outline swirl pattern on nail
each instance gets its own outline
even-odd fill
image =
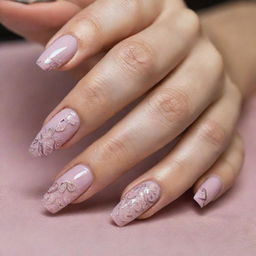
[[[123,226],[127,224],[135,219],[147,210],[157,202],[160,196],[160,186],[156,182],[148,181],[138,185],[128,192],[114,209],[111,216],[115,223],[119,226]]]
[[[53,152],[61,147],[63,143],[62,144],[60,133],[63,133],[68,127],[69,126],[73,126],[75,129],[79,124],[79,120],[76,113],[72,111],[68,113],[68,115],[62,118],[57,124],[57,125],[50,127],[43,127],[34,140],[31,145],[29,150],[32,155],[41,157],[43,156],[47,156]]]

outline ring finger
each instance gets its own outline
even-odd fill
[[[46,124],[38,135],[36,139],[32,144],[31,151],[34,155],[40,156],[47,155],[64,144],[75,134],[75,136],[69,141],[69,145],[75,143],[87,134],[97,128],[112,116],[128,104],[141,96],[161,80],[178,65],[188,52],[193,43],[196,33],[196,29],[186,25],[189,21],[186,19],[191,19],[189,24],[195,23],[195,17],[189,12],[190,16],[184,13],[186,20],[178,15],[172,19],[162,19],[140,33],[120,43],[111,50],[78,84],[64,99],[50,115],[46,120]],[[45,143],[41,143],[45,137],[50,137],[52,145]],[[55,126],[60,121],[63,123],[61,128],[56,131]],[[165,35],[170,34],[175,35],[175,39],[170,36]],[[165,49],[165,51],[159,51],[159,49]],[[71,118],[72,122],[67,121]]]
[[[210,44],[203,41],[194,50],[190,57],[171,75],[165,79],[159,87],[151,92],[134,110],[106,134],[93,144],[77,157],[63,170],[61,179],[56,187],[66,179],[70,180],[72,175],[77,177],[78,173],[82,172],[85,176],[84,183],[79,185],[78,193],[68,194],[70,197],[59,205],[52,201],[46,206],[50,211],[55,212],[59,210],[72,201],[86,190],[90,184],[90,187],[87,192],[79,198],[79,201],[85,200],[112,182],[130,168],[148,156],[168,143],[183,131],[187,127],[206,109],[208,105],[214,102],[220,95],[222,79],[217,71],[220,67],[215,65],[220,60],[217,58],[212,58],[209,66],[205,63],[205,56],[209,57],[210,53],[216,54],[213,49],[209,48]],[[204,54],[206,49],[208,54]],[[193,63],[197,63],[196,68]]]
[[[168,155],[150,170],[130,184],[125,190],[121,201],[115,208],[112,213],[112,217],[116,224],[120,226],[126,225],[137,217],[144,218],[148,218],[161,209],[176,199],[193,186],[196,181],[201,176],[210,168],[226,148],[230,141],[239,114],[240,98],[236,90],[229,86],[227,86],[224,96],[207,110],[188,130],[169,155]],[[217,173],[214,167],[208,174],[208,182],[204,186],[204,192],[202,200],[205,200],[205,204],[214,199],[226,190],[227,186],[231,184],[231,175],[224,175],[220,169]],[[238,161],[231,161],[235,164],[230,173],[233,172],[233,181],[236,176],[241,165],[242,159],[239,155]],[[231,149],[234,154],[233,143]],[[227,159],[234,159],[232,155]],[[223,165],[223,159],[219,162]],[[199,201],[198,194],[196,199]]]

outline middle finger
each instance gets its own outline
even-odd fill
[[[111,50],[78,84],[64,99],[50,115],[46,122],[55,115],[53,119],[44,126],[33,143],[31,149],[32,153],[37,156],[47,155],[54,150],[59,148],[71,138],[76,133],[74,137],[70,140],[69,145],[75,143],[87,134],[97,128],[113,115],[119,111],[129,103],[141,96],[161,80],[180,63],[185,56],[192,45],[197,31],[195,27],[196,20],[194,15],[190,12],[182,15],[178,14],[170,19],[162,18],[150,27],[134,36],[120,43]],[[67,119],[73,116],[76,121],[74,125],[68,125],[61,133],[53,129],[58,121],[68,124]],[[42,142],[42,133],[44,137],[51,137],[53,145],[49,147]],[[45,135],[49,129],[51,129],[51,134]],[[173,36],[165,36],[169,34]]]
[[[73,180],[73,176],[77,176],[82,172],[85,176],[78,181],[73,181],[77,184],[79,193],[70,194],[66,204],[57,205],[53,202],[47,202],[47,209],[53,212],[55,212],[61,209],[88,189],[85,194],[77,200],[81,201],[85,200],[112,182],[130,168],[168,143],[183,131],[187,127],[212,103],[220,96],[222,79],[220,72],[221,69],[220,60],[218,56],[208,43],[202,41],[193,51],[191,55],[173,74],[168,77],[154,90],[133,110],[111,130],[97,141],[95,142],[69,164],[62,173],[66,172],[61,179]],[[212,60],[207,63],[206,58]],[[85,185],[79,182],[84,181]],[[196,67],[193,63],[197,63]]]

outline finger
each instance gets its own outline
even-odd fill
[[[244,154],[242,140],[237,134],[233,139],[230,146],[217,162],[197,181],[194,187],[195,194],[194,199],[199,205],[201,208],[204,207],[211,202],[215,200],[225,193],[234,183],[241,169],[243,162],[244,158]]]
[[[79,6],[71,2],[67,1],[59,1],[47,3],[39,3],[30,5],[26,5],[10,1],[0,1],[0,22],[9,29],[22,36],[30,40],[33,40],[45,44],[53,34],[64,24],[81,9]]]
[[[72,140],[63,133],[64,138],[61,144],[62,145],[69,140],[69,144],[65,144],[66,147],[76,142],[89,133],[97,128],[128,104],[141,96],[161,80],[182,61],[193,43],[198,28],[195,25],[195,16],[190,16],[190,26],[185,25],[184,16],[188,17],[187,13],[180,17],[173,17],[173,19],[164,19],[154,24],[140,33],[122,42],[112,49],[94,69],[83,79],[78,84],[64,99],[50,115],[46,121],[47,128],[49,123],[52,128],[51,120],[56,118],[62,110],[68,108],[74,110],[80,118],[80,126],[73,126],[74,130]],[[36,155],[45,155],[38,151],[37,143],[32,143],[31,151]],[[205,56],[201,52],[208,53],[208,48],[205,46],[195,54]],[[168,32],[175,34],[175,40],[171,37],[165,37]],[[207,55],[202,62],[208,59]],[[164,49],[167,51],[159,51],[159,49]],[[50,149],[49,153],[54,151]]]
[[[205,108],[219,97],[221,88],[218,83],[220,79],[216,59],[211,58],[208,68],[204,60],[205,55],[202,44],[195,52],[197,67],[194,66],[195,58],[188,58],[178,70],[160,84],[158,88],[154,90],[131,112],[113,128],[101,138],[95,142],[71,162],[63,171],[70,175],[70,168],[79,164],[87,165],[94,175],[94,180],[87,192],[82,195],[76,202],[80,202],[88,198],[118,178],[130,168],[171,141],[195,120],[205,109]],[[56,204],[52,203],[46,207],[51,211],[56,212]],[[209,55],[212,52],[207,51]],[[213,65],[216,68],[212,70]]]
[[[87,58],[103,50],[108,46],[130,35],[151,24],[159,13],[160,12],[163,1],[147,0],[125,1],[127,0],[98,0],[80,12],[65,25],[62,28],[50,41],[47,48],[38,59],[37,64],[44,70],[51,70],[56,69],[62,66],[64,70],[73,68],[86,58]]]
[[[233,129],[237,120],[239,111],[239,104],[240,98],[232,90],[228,90],[223,98],[212,106],[187,131],[182,139],[178,143],[172,152],[150,170],[130,184],[125,190],[121,201],[114,209],[112,213],[112,218],[117,225],[122,226],[127,224],[138,217],[143,218],[148,218],[176,199],[191,187],[199,177],[211,167],[225,149],[229,142],[233,132]]]

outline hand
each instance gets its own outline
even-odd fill
[[[161,148],[180,135],[180,140],[172,151],[155,166],[133,182],[125,190],[121,201],[112,214],[113,220],[119,225],[124,225],[136,218],[145,218],[149,217],[174,200],[194,185],[196,193],[194,198],[202,207],[221,196],[233,183],[240,169],[243,159],[242,143],[235,131],[236,122],[239,116],[242,98],[240,92],[227,76],[221,56],[209,41],[204,37],[200,28],[200,22],[196,14],[186,8],[181,1],[151,1],[98,0],[73,17],[51,40],[46,51],[39,59],[39,65],[46,70],[58,68],[64,70],[71,69],[103,49],[110,49],[104,58],[87,74],[46,119],[44,126],[31,146],[32,153],[39,156],[47,155],[57,148],[69,147],[94,130],[132,101],[144,96],[139,104],[107,133],[95,142],[66,166],[60,173],[54,184],[46,194],[44,204],[49,211],[56,212],[71,202],[82,202],[111,183],[133,166]]]
[[[49,40],[59,29],[61,27],[76,14],[84,8],[88,6],[94,0],[82,0],[43,2],[44,3],[23,4],[19,2],[0,0],[0,23],[21,36],[29,40],[35,41],[41,44],[45,45]],[[92,58],[88,59],[80,65],[75,67],[70,73],[74,74],[79,79],[93,67],[102,57],[106,53],[100,53]]]

